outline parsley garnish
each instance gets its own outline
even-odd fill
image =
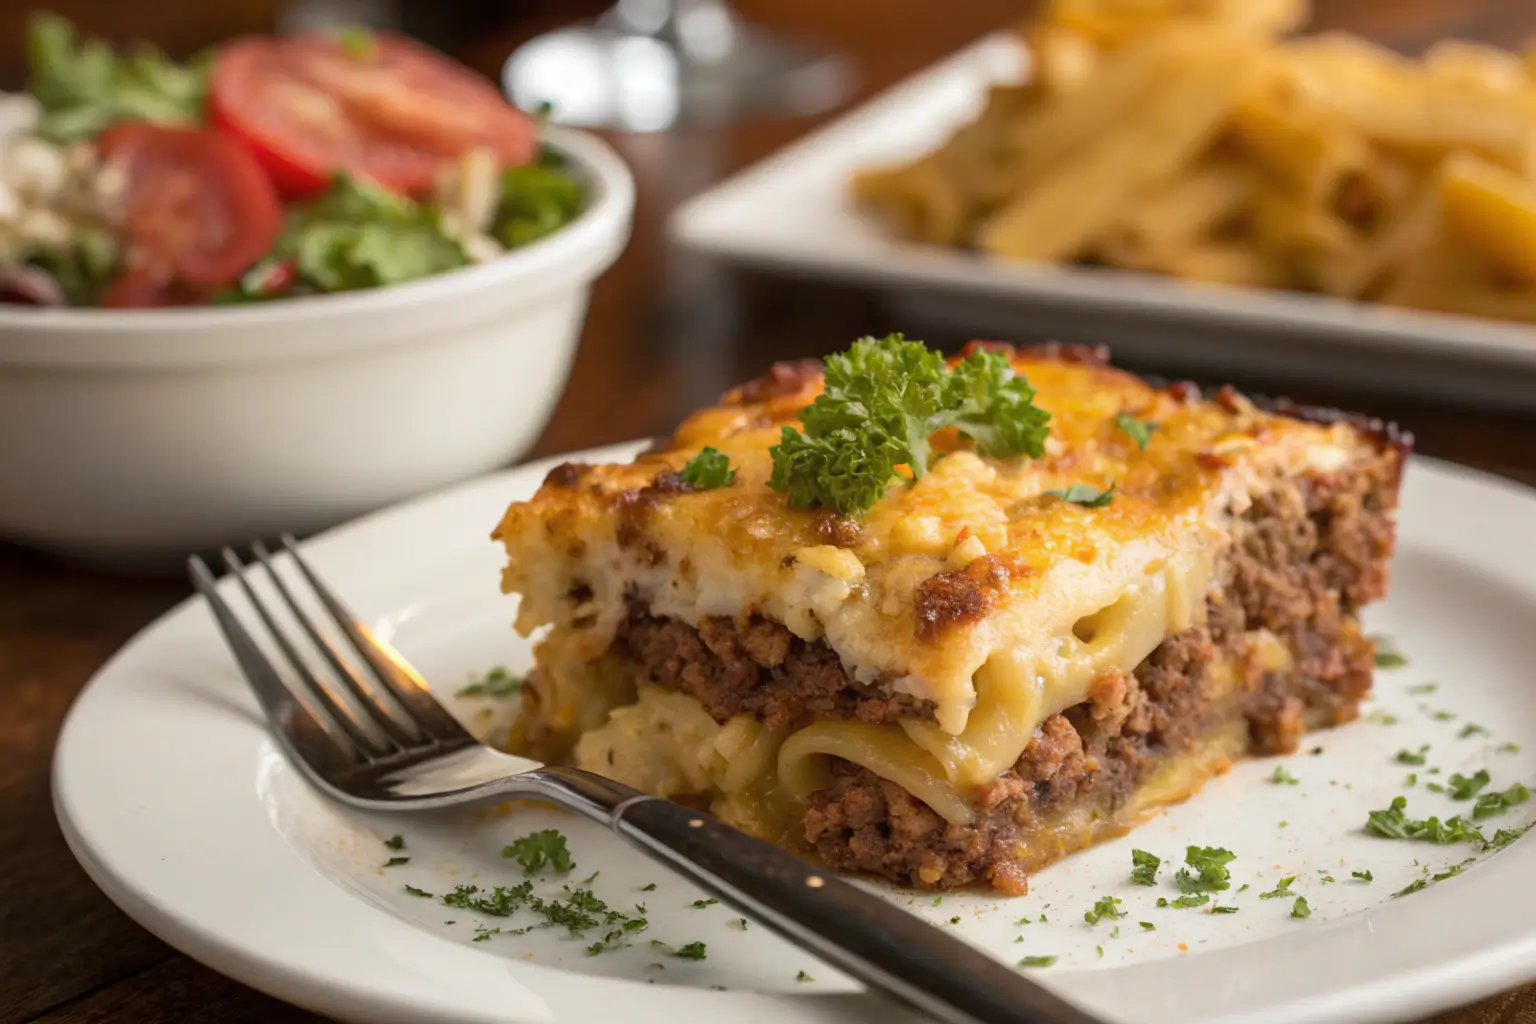
[[[747,919],[743,918],[737,918],[730,922],[743,931],[748,930],[749,923]]]
[[[1491,735],[1490,731],[1486,728],[1474,723],[1466,723],[1458,734],[1458,738],[1468,738],[1478,735]]]
[[[677,958],[697,961],[706,959],[707,949],[705,943],[698,941],[690,942],[678,948],[673,948],[658,940],[651,940],[651,946],[665,951],[667,955]]]
[[[1156,930],[1156,926],[1152,922],[1142,921],[1138,925],[1145,931],[1149,931]]]
[[[403,865],[409,863],[410,857],[396,856],[388,859],[383,866],[386,868]]]
[[[1410,751],[1406,749],[1400,749],[1396,755],[1396,762],[1404,764],[1418,766],[1424,765],[1426,761],[1426,753],[1430,748],[1430,744],[1424,744],[1416,751]]]
[[[514,858],[522,865],[525,875],[533,875],[548,865],[562,875],[571,871],[575,865],[567,848],[565,837],[556,829],[546,829],[528,835],[503,848],[502,853],[503,858]]]
[[[420,898],[433,898],[434,894],[416,887],[409,885],[404,885],[404,891],[408,894]]]
[[[1192,893],[1226,890],[1230,885],[1230,870],[1225,866],[1235,859],[1235,854],[1221,848],[1188,846],[1186,852],[1185,863],[1189,866],[1178,871],[1175,880],[1181,892]]]
[[[1366,720],[1374,724],[1391,725],[1397,724],[1400,720],[1397,716],[1389,712],[1378,709],[1372,711],[1366,716]]]
[[[1139,449],[1145,450],[1149,442],[1151,433],[1157,430],[1160,425],[1156,423],[1140,421],[1126,414],[1116,416],[1115,426],[1128,435],[1136,444]]]
[[[1036,955],[1023,957],[1018,963],[1018,967],[1031,968],[1042,968],[1052,966],[1058,961],[1059,957],[1054,955]]]
[[[1456,713],[1448,710],[1438,710],[1431,713],[1431,717],[1437,721],[1449,721],[1456,719]]]
[[[1285,784],[1294,785],[1299,783],[1299,779],[1294,776],[1284,765],[1277,765],[1271,777],[1271,781],[1276,784]]]
[[[605,926],[609,929],[600,940],[586,947],[590,956],[624,944],[626,937],[649,926],[646,919],[614,910],[589,890],[565,888],[567,899],[546,900],[533,894],[531,881],[525,881],[515,886],[499,887],[484,893],[475,885],[460,885],[451,893],[441,898],[444,905],[472,910],[493,917],[509,917],[524,906],[543,916],[550,925],[564,927],[572,938],[598,927]],[[510,934],[524,934],[531,928],[517,929]]]
[[[1133,865],[1131,879],[1134,884],[1149,886],[1155,885],[1156,876],[1160,866],[1160,858],[1144,850],[1133,849],[1131,854]]]
[[[486,672],[484,676],[473,681],[456,692],[457,697],[478,697],[501,698],[510,696],[518,692],[525,681],[523,677],[514,674],[504,667],[497,666]]]
[[[1289,887],[1295,880],[1296,876],[1287,876],[1279,881],[1275,889],[1260,894],[1261,899],[1283,898],[1293,895]]]
[[[730,485],[735,479],[736,472],[730,465],[729,457],[710,446],[706,446],[682,468],[680,476],[683,483],[696,490],[716,489]]]
[[[801,412],[802,430],[784,426],[779,443],[770,449],[774,462],[770,486],[787,494],[792,507],[826,506],[849,516],[867,512],[899,476],[897,466],[906,466],[914,481],[926,473],[934,457],[930,441],[935,432],[953,425],[986,457],[1042,456],[1049,414],[1033,404],[1035,392],[1000,353],[977,350],[950,370],[941,354],[899,334],[880,339],[862,338],[847,351],[827,358],[823,393]]]
[[[1238,912],[1239,908],[1235,906],[1213,906],[1210,911],[1211,914],[1234,914]]]
[[[1366,825],[1367,830],[1390,839],[1410,839],[1414,833],[1410,830],[1410,825],[1414,824],[1404,813],[1407,801],[1405,797],[1400,796],[1393,799],[1388,809],[1369,812]]]
[[[1516,782],[1503,792],[1493,792],[1481,794],[1477,799],[1473,813],[1474,820],[1479,820],[1505,813],[1509,809],[1528,800],[1530,795],[1528,788],[1523,784]]]
[[[1114,486],[1102,491],[1088,485],[1074,484],[1064,489],[1048,489],[1042,493],[1085,508],[1094,509],[1105,507],[1113,501],[1115,490]]]
[[[1209,903],[1210,897],[1206,892],[1196,895],[1187,895],[1179,897],[1170,902],[1162,898],[1158,900],[1158,907],[1167,906],[1180,909],[1195,908]]]
[[[1407,886],[1393,894],[1393,898],[1396,898],[1417,892],[1427,887],[1429,883],[1428,878],[1420,878],[1411,883]]]
[[[1447,781],[1451,798],[1458,800],[1464,800],[1471,799],[1491,782],[1491,777],[1486,769],[1481,769],[1471,776],[1464,776],[1459,773],[1453,773]]]
[[[797,974],[796,981],[802,983],[813,982],[815,979],[802,969]]]
[[[1374,879],[1371,871],[1368,869],[1361,871],[1352,871],[1351,876],[1368,884],[1372,883]]]
[[[1503,753],[1519,753],[1521,749],[1519,745],[1512,742],[1506,742],[1497,748],[1498,752]]]
[[[692,907],[696,909],[701,909],[713,905],[718,904],[718,899],[712,898],[706,898],[693,901]]]
[[[1475,862],[1475,858],[1469,858],[1457,864],[1448,865],[1444,870],[1431,876],[1429,881],[1434,882],[1441,881],[1455,876],[1461,873],[1464,867]]]
[[[1405,813],[1407,801],[1405,797],[1399,796],[1393,799],[1389,808],[1370,812],[1366,823],[1366,830],[1387,838],[1423,840],[1442,845],[1463,841],[1475,842],[1486,846],[1488,842],[1476,828],[1457,815],[1442,823],[1437,816],[1421,821],[1408,818]]]
[[[526,881],[516,886],[508,887],[497,887],[488,893],[484,893],[475,885],[458,885],[453,892],[442,897],[443,905],[471,910],[494,917],[509,917],[519,908],[527,904],[532,897],[532,884]]]
[[[1484,849],[1498,850],[1503,848],[1521,837],[1531,828],[1533,824],[1528,824],[1518,827],[1498,830],[1492,838],[1486,841]]]
[[[641,887],[640,891],[644,892],[655,891],[658,887],[657,883],[653,882]]]
[[[1370,636],[1376,647],[1374,659],[1377,668],[1392,669],[1404,667],[1408,664],[1407,658],[1397,649],[1393,640],[1385,635]]]
[[[1311,912],[1307,901],[1305,897],[1298,896],[1294,901],[1290,915],[1293,918],[1305,918],[1309,917]]]
[[[1090,925],[1095,925],[1102,919],[1117,919],[1126,916],[1125,912],[1117,909],[1122,900],[1111,896],[1105,896],[1096,901],[1092,908],[1084,913],[1084,919]]]
[[[1415,695],[1425,695],[1436,692],[1438,685],[1432,681],[1427,683],[1419,684],[1408,687],[1406,692]]]
[[[402,835],[396,835],[383,841],[383,845],[387,848],[393,851],[398,851],[404,848],[405,842]]]

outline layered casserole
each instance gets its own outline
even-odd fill
[[[883,341],[855,356],[887,359],[873,378],[841,356],[831,385],[821,363],[784,364],[687,419],[672,436],[625,465],[561,464],[530,501],[513,503],[494,533],[509,555],[502,589],[519,597],[517,630],[540,637],[513,745],[526,755],[570,762],[655,794],[690,803],[759,836],[807,852],[833,867],[936,890],[979,883],[1021,894],[1029,873],[1072,851],[1131,828],[1159,806],[1187,798],[1239,756],[1293,751],[1306,729],[1351,721],[1371,684],[1374,651],[1357,618],[1361,607],[1384,594],[1407,438],[1388,425],[1179,384],[1158,387],[1109,366],[1102,351],[1068,346],[1021,348],[979,343],[941,366],[941,386],[990,392],[952,416],[898,420],[926,425],[906,439],[859,422],[879,420],[880,387],[903,409],[902,359],[923,357]],[[870,477],[863,444],[922,454]],[[826,460],[797,482],[793,456],[815,444]],[[839,488],[862,479],[863,499]]]

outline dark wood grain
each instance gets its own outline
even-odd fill
[[[161,962],[119,984],[88,993],[67,1002],[41,1018],[37,1024],[101,1024],[120,1021],[135,1024],[264,1024],[278,1020],[292,1024],[323,1019],[231,983],[219,974],[182,956]]]
[[[124,1021],[140,1024],[315,1020],[215,975],[155,941],[112,907],[75,866],[53,821],[48,791],[48,760],[68,702],[113,650],[185,593],[180,581],[117,581],[0,544],[0,750],[0,1024]],[[779,359],[825,353],[861,334],[902,328],[873,296],[855,290],[734,271],[669,249],[661,234],[665,215],[680,199],[777,148],[815,124],[804,120],[754,122],[715,132],[613,139],[637,174],[640,200],[633,244],[596,291],[569,387],[537,447],[538,455],[666,432],[684,412]],[[928,0],[740,0],[739,9],[759,20],[843,50],[856,58],[865,97],[992,28],[1013,22],[1028,6],[1012,0],[935,4]],[[1536,484],[1536,422],[1504,415],[1357,394],[1320,382],[1293,396],[1393,418],[1417,432],[1420,451]],[[1529,0],[1323,0],[1317,4],[1319,27],[1352,29],[1412,51],[1448,34],[1512,43],[1536,32],[1536,3]],[[1435,1019],[1433,1024],[1507,1024],[1536,1021],[1536,997],[1529,991]],[[549,18],[550,4],[539,4],[529,21],[464,47],[464,58],[493,73],[513,45]],[[213,4],[179,29],[167,29],[169,42],[192,40],[220,17]],[[1270,382],[1247,379],[1238,383],[1263,391]],[[223,9],[263,10],[260,0]],[[110,17],[122,5],[95,4]],[[951,346],[963,337],[928,337]]]

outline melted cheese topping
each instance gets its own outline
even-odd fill
[[[1107,367],[1020,355],[1014,361],[1053,418],[1044,459],[985,459],[940,434],[935,443],[951,450],[917,483],[895,482],[860,525],[814,510],[795,510],[769,486],[771,445],[819,390],[819,379],[757,403],[737,394],[685,421],[667,450],[641,456],[633,464],[569,469],[553,475],[531,501],[512,505],[495,533],[510,554],[502,586],[521,595],[519,630],[556,625],[566,663],[601,657],[636,598],[655,615],[697,624],[707,616],[769,617],[807,641],[825,641],[854,679],[934,702],[934,719],[882,726],[815,721],[777,749],[776,772],[787,791],[802,796],[825,784],[825,758],[843,757],[905,787],[951,821],[968,820],[967,794],[1014,764],[1043,719],[1085,699],[1092,681],[1106,671],[1129,672],[1165,638],[1188,627],[1202,614],[1214,554],[1226,541],[1226,524],[1274,474],[1343,470],[1367,442],[1346,425],[1318,425],[1260,412],[1235,395],[1218,402],[1188,401]],[[738,476],[729,487],[695,493],[657,485],[658,475],[678,470],[706,444],[727,453]],[[967,578],[972,600],[959,615],[925,606],[925,592],[945,573]],[[1090,510],[1045,494],[1077,483],[1116,490],[1111,504]],[[1145,450],[1114,423],[1121,414],[1157,425]]]

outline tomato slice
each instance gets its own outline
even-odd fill
[[[127,236],[126,275],[132,286],[109,290],[109,298],[145,295],[146,283],[175,285],[174,291],[187,294],[206,292],[234,281],[272,247],[282,227],[281,203],[261,167],[240,145],[215,131],[126,123],[112,127],[99,138],[98,147],[107,163],[121,167],[125,176],[124,229]]]
[[[142,308],[197,305],[205,303],[212,297],[212,290],[190,288],[143,267],[128,267],[101,294],[97,304],[105,308]]]
[[[214,122],[249,146],[285,196],[300,197],[318,191],[340,170],[402,193],[418,194],[429,188],[439,168],[473,148],[489,148],[506,167],[529,163],[537,152],[537,130],[532,118],[505,101],[488,81],[435,51],[398,35],[377,35],[360,54],[328,36],[248,37],[222,47],[215,61],[210,88],[210,109]]]

